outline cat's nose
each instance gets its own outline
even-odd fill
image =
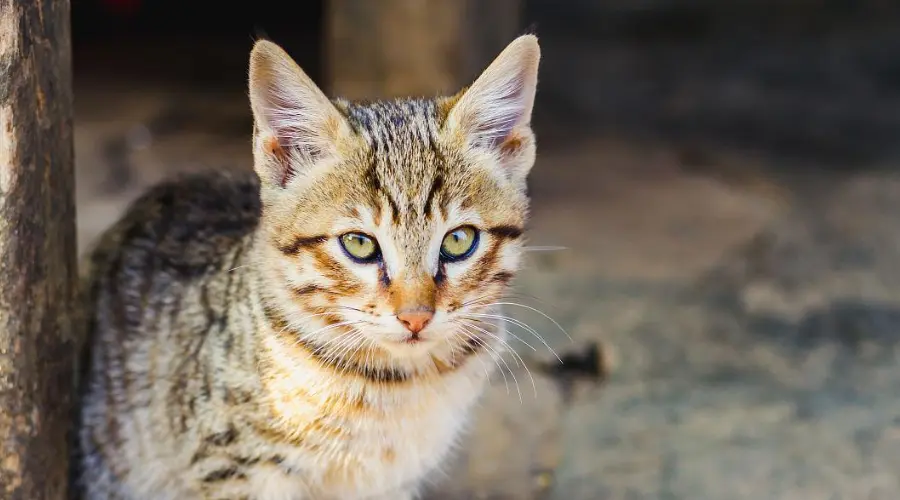
[[[413,311],[407,311],[398,313],[396,317],[408,330],[414,334],[417,334],[425,328],[434,316],[433,311],[425,310],[415,310]]]

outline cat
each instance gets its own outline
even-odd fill
[[[328,98],[280,46],[266,40],[256,41],[250,56],[249,95],[253,118],[254,172],[194,174],[164,182],[144,193],[100,239],[85,258],[83,289],[89,335],[81,383],[74,487],[85,500],[207,500],[416,499],[453,450],[488,379],[507,334],[493,316],[519,265],[529,207],[526,180],[535,160],[536,140],[530,125],[541,53],[535,35],[524,35],[512,41],[471,85],[453,96],[357,102]]]

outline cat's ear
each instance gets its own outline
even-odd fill
[[[255,124],[254,145],[255,167],[262,183],[283,188],[291,178],[327,156],[336,154],[339,139],[350,133],[350,128],[343,116],[326,96],[282,48],[271,42],[263,40],[255,44],[251,53],[249,69],[249,96]]]
[[[468,147],[479,148],[499,155],[505,167],[522,175],[526,174],[534,160],[534,139],[530,124],[537,83],[540,49],[537,39],[534,35],[523,35],[511,42],[478,78],[473,84],[461,93],[447,116],[445,127]]]

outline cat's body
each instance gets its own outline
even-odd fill
[[[423,377],[415,382],[390,381],[390,375],[371,374],[385,382],[364,381],[353,374],[335,378],[333,371],[309,360],[301,373],[281,374],[291,405],[304,405],[309,412],[308,422],[287,429],[275,424],[259,365],[268,357],[263,332],[285,328],[261,309],[251,257],[259,214],[258,187],[253,176],[207,174],[164,184],[143,197],[125,219],[109,232],[94,253],[93,275],[97,279],[91,300],[102,323],[93,326],[103,347],[92,360],[94,386],[85,417],[91,433],[83,436],[89,498],[181,499],[188,498],[300,498],[306,490],[328,489],[333,498],[353,498],[385,488],[383,498],[403,498],[397,484],[411,488],[444,457],[485,377],[482,363],[493,363],[489,358],[471,363],[443,377]],[[293,375],[302,379],[293,387],[288,379]],[[120,483],[135,485],[120,491]]]
[[[86,500],[240,499],[265,500],[413,498],[448,455],[488,377],[506,335],[490,315],[518,264],[521,231],[528,211],[523,181],[533,161],[534,147],[528,123],[537,65],[537,44],[532,36],[515,41],[487,83],[452,98],[366,104],[328,103],[279,48],[260,42],[251,61],[251,98],[257,123],[254,137],[256,174],[211,174],[186,178],[160,185],[141,198],[102,238],[87,260],[85,293],[90,335],[79,424],[76,487]],[[509,117],[483,110],[480,105],[509,105]]]

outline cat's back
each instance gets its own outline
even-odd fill
[[[97,353],[119,351],[122,358],[137,357],[162,339],[171,347],[171,357],[183,356],[188,344],[196,337],[205,337],[212,331],[208,326],[246,291],[244,273],[233,272],[241,267],[260,217],[259,180],[254,173],[209,173],[184,175],[156,185],[135,201],[117,222],[104,233],[82,262],[82,304],[87,315],[88,347],[90,357],[97,358]]]
[[[251,172],[207,172],[177,177],[154,186],[130,205],[121,218],[101,236],[96,245],[89,253],[85,262],[88,276],[99,272],[124,271],[174,275],[189,280],[212,271],[252,233],[259,221],[260,209],[258,177]]]
[[[224,318],[245,292],[244,273],[234,272],[249,244],[260,217],[258,177],[252,173],[204,173],[179,177],[157,185],[138,198],[102,236],[82,261],[82,292],[88,338],[83,352],[81,378],[80,448],[75,471],[87,498],[118,497],[118,482],[133,475],[149,480],[147,475],[121,465],[131,460],[153,461],[173,447],[176,437],[185,447],[197,439],[194,432],[186,432],[208,401],[195,401],[195,394],[209,395],[201,386],[209,380],[209,354],[201,354],[201,347],[232,340],[223,330]],[[154,480],[164,481],[166,471]]]

